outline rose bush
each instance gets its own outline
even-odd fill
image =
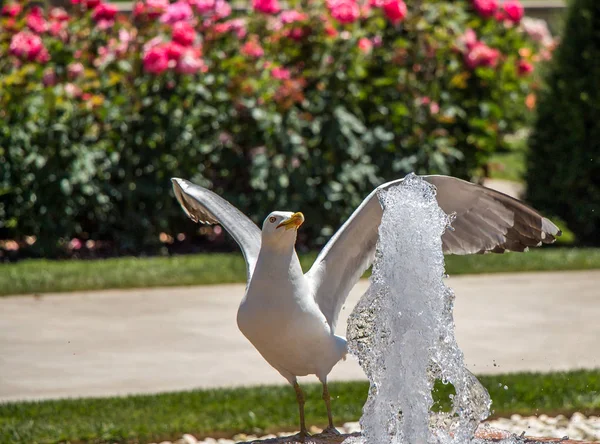
[[[549,56],[553,43],[524,21],[520,3],[477,0],[405,2],[401,0],[328,0],[306,3],[253,0],[251,11],[234,11],[225,0],[148,0],[135,3],[131,17],[118,14],[115,7],[100,0],[73,0],[69,11],[56,8],[45,10],[14,0],[2,7],[0,18],[0,238],[37,239],[33,246],[46,254],[56,254],[63,245],[84,245],[86,240],[107,242],[118,252],[138,252],[154,248],[160,239],[173,239],[175,233],[190,233],[195,228],[182,216],[170,191],[169,177],[181,176],[210,187],[259,221],[274,208],[303,210],[310,222],[301,233],[300,243],[322,242],[377,184],[409,173],[441,173],[467,177],[480,174],[492,152],[505,146],[504,137],[525,124],[535,99],[537,62]]]

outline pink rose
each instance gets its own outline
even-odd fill
[[[214,10],[216,5],[216,1],[214,0],[190,0],[190,4],[195,7],[200,14],[205,14]]]
[[[384,13],[390,21],[394,24],[400,23],[407,15],[407,9],[406,5],[403,0],[386,0],[383,5],[383,9]]]
[[[192,45],[196,38],[196,32],[193,27],[189,23],[185,22],[177,22],[173,27],[172,33],[172,37],[173,41],[178,43],[186,47]]]
[[[236,36],[240,39],[244,38],[247,34],[246,23],[245,19],[241,18],[237,18],[239,19],[233,19],[228,21],[229,26],[229,30],[235,32]]]
[[[227,17],[231,14],[231,6],[224,0],[216,0],[215,9],[215,18],[217,19],[221,19]]]
[[[524,8],[521,3],[517,0],[507,0],[503,5],[503,9],[507,19],[515,23],[519,23],[524,15]]]
[[[36,33],[40,34],[45,32],[47,29],[47,24],[45,20],[41,15],[31,13],[26,16],[26,23],[27,27]]]
[[[75,62],[70,64],[67,66],[67,73],[68,77],[72,80],[75,79],[81,75],[84,71],[84,66],[79,62]]]
[[[274,14],[280,11],[280,7],[278,1],[279,0],[253,0],[252,2],[253,8],[257,11],[267,14]]]
[[[467,49],[472,49],[478,42],[477,36],[474,30],[470,28],[468,28],[462,36],[458,39],[459,43]]]
[[[520,60],[517,65],[518,74],[521,76],[526,76],[530,74],[534,71],[534,69],[533,65],[525,60]]]
[[[77,250],[81,249],[83,245],[81,241],[79,239],[75,238],[73,238],[69,243],[68,247],[73,250]]]
[[[181,0],[176,2],[169,5],[166,12],[159,18],[162,23],[174,24],[180,21],[190,21],[193,17],[193,12],[189,4]]]
[[[69,16],[67,12],[62,8],[59,7],[55,7],[50,10],[49,16],[50,20],[52,20],[62,22],[67,21],[69,20]]]
[[[92,11],[92,18],[97,22],[105,21],[106,22],[113,22],[118,11],[118,9],[114,5],[106,3],[101,3]]]
[[[40,37],[27,31],[22,31],[12,36],[9,48],[10,53],[20,58],[25,58],[31,61],[35,60],[37,56],[41,53],[44,48]]]
[[[360,10],[358,5],[355,0],[327,0],[327,5],[330,11],[332,17],[341,23],[346,24],[353,23],[359,18],[360,14]]]
[[[483,17],[488,18],[493,17],[498,8],[498,4],[497,0],[473,0],[473,6],[476,11]]]
[[[226,22],[222,23],[216,23],[213,29],[216,34],[223,34],[229,32],[232,28],[231,24],[229,22]]]
[[[22,10],[22,6],[20,4],[16,3],[11,3],[2,7],[0,14],[1,15],[3,16],[14,17],[18,16]]]
[[[148,72],[154,74],[159,74],[167,70],[168,68],[169,61],[166,48],[163,46],[154,46],[149,49],[143,56],[143,61],[144,69]]]
[[[495,67],[497,64],[500,53],[498,50],[490,48],[482,42],[479,42],[471,48],[465,55],[465,62],[470,69],[474,69],[480,66]]]
[[[242,47],[240,51],[243,55],[255,58],[261,58],[264,54],[264,50],[258,42],[256,38],[250,38]]]
[[[290,71],[284,68],[278,67],[276,67],[271,70],[271,74],[273,78],[277,79],[282,80],[290,79]]]
[[[369,6],[376,8],[379,8],[383,7],[384,1],[385,0],[369,0]]]
[[[284,11],[280,14],[279,18],[283,24],[288,24],[300,21],[304,21],[308,19],[308,18],[307,14],[294,10],[287,10],[289,11]]]
[[[205,72],[206,68],[205,64],[196,51],[192,50],[187,50],[183,55],[178,62],[176,66],[176,71],[181,74],[186,74],[190,75],[195,74],[201,71]]]
[[[61,37],[61,33],[62,35],[63,40],[65,40],[67,36],[62,32],[66,30],[65,22],[55,21],[49,22],[48,33],[51,35],[55,37]]]
[[[359,39],[358,44],[358,49],[364,53],[370,53],[373,47],[373,43],[367,38],[362,37],[364,38]]]
[[[159,17],[166,12],[169,6],[169,0],[146,0],[145,5],[145,12],[150,19],[155,19]]]
[[[131,32],[128,31],[124,29],[120,29],[118,34],[119,40],[122,44],[127,45],[132,41],[134,37]]]

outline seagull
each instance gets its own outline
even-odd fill
[[[327,408],[328,426],[324,432],[338,433],[334,426],[326,377],[335,365],[347,355],[346,339],[334,333],[340,311],[350,291],[374,260],[379,227],[383,212],[376,193],[400,185],[404,178],[386,183],[372,191],[325,246],[308,272],[303,273],[295,248],[297,230],[306,220],[301,212],[275,211],[267,216],[260,229],[239,210],[213,192],[183,179],[172,178],[174,193],[184,211],[195,223],[221,224],[238,243],[246,261],[247,281],[246,290],[237,312],[237,323],[240,330],[270,365],[276,369],[294,388],[299,408],[300,430],[298,438],[302,441],[308,436],[304,415],[305,398],[297,380],[297,376],[316,375],[323,387],[322,396]],[[436,198],[443,211],[455,215],[453,230],[447,230],[442,237],[443,250],[445,254],[501,253],[505,251],[525,251],[530,247],[552,243],[561,233],[557,226],[523,203],[503,193],[450,176],[430,175],[421,177],[436,187]]]

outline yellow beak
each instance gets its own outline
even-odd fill
[[[297,229],[301,226],[305,219],[303,214],[301,212],[297,212],[291,215],[291,217],[285,221],[281,222],[276,228],[285,227],[286,231],[290,229]]]

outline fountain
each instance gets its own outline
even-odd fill
[[[370,389],[360,422],[362,433],[358,436],[316,436],[306,441],[318,443],[371,444],[475,444],[494,443],[511,444],[541,442],[575,442],[562,440],[536,440],[478,427],[488,417],[491,401],[487,391],[465,366],[463,356],[454,337],[453,307],[454,293],[444,284],[445,272],[441,237],[446,229],[451,229],[452,216],[445,214],[437,204],[435,187],[414,174],[409,174],[400,186],[380,191],[378,197],[384,210],[380,228],[375,261],[369,287],[354,309],[348,321],[347,336],[350,351],[358,360],[370,382]],[[436,379],[454,386],[450,412],[432,412],[433,400],[432,392]],[[280,444],[295,442],[280,438],[267,441]]]
[[[445,214],[437,204],[434,186],[411,173],[400,186],[379,192],[378,197],[384,210],[370,288],[361,299],[350,316],[347,332],[350,352],[356,356],[371,383],[369,395],[361,422],[363,433],[361,440],[366,443],[434,443],[445,444],[470,442],[480,422],[488,417],[491,401],[486,390],[465,366],[462,354],[454,338],[453,307],[454,295],[451,289],[444,285],[444,260],[441,237],[446,229],[451,229],[451,217]],[[456,392],[452,400],[452,411],[446,414],[434,414],[430,411],[433,404],[432,390],[436,379],[453,385]]]

